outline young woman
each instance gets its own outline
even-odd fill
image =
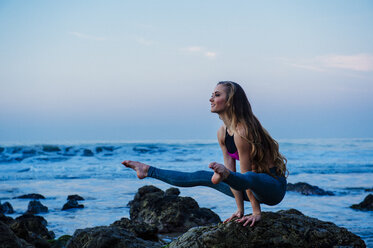
[[[238,210],[229,218],[225,222],[237,217],[237,222],[252,226],[261,219],[261,211],[260,204],[275,205],[281,202],[286,192],[286,158],[280,154],[278,144],[262,126],[253,113],[250,104],[244,91],[239,84],[229,81],[224,81],[218,83],[210,99],[211,105],[211,112],[218,114],[223,123],[217,134],[219,143],[224,157],[224,165],[214,162],[208,165],[214,171],[199,171],[190,173],[160,169],[139,162],[126,160],[122,164],[136,171],[138,178],[152,177],[176,186],[184,187],[201,186],[208,186],[235,198]],[[253,211],[252,215],[244,216],[244,200],[250,201]],[[240,161],[240,173],[236,172],[236,160]]]

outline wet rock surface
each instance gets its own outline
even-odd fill
[[[124,248],[122,247],[131,248],[161,247],[162,244],[155,242],[145,240],[138,238],[131,232],[125,229],[115,225],[111,226],[104,226],[91,228],[81,229],[76,230],[74,234],[71,239],[67,242],[66,248],[80,248],[84,247],[89,248],[105,248],[103,247],[112,248]]]
[[[373,211],[373,194],[368,194],[361,203],[350,206],[351,208],[364,211]]]
[[[7,225],[1,221],[0,222],[0,248],[23,248],[30,247],[28,248],[35,247],[30,244],[16,236],[14,232],[10,229],[8,225]]]
[[[300,193],[304,195],[334,195],[334,193],[330,191],[326,191],[316,186],[311,185],[307,183],[301,182],[299,182],[294,184],[290,183],[287,184],[287,191],[292,191]]]
[[[41,202],[37,200],[34,200],[29,202],[27,212],[25,213],[31,214],[44,213],[48,212],[48,207],[44,206]]]
[[[304,215],[295,209],[275,212],[263,212],[261,220],[252,227],[244,227],[240,224],[233,221],[226,224],[222,224],[193,228],[181,236],[177,239],[170,243],[169,248],[176,247],[191,248],[214,247],[218,248],[229,247],[245,248],[254,247],[300,247],[304,248],[313,247],[366,247],[364,242],[361,238],[344,228],[341,228],[330,222],[324,222]]]
[[[209,209],[205,208],[200,208],[197,202],[193,199],[189,197],[182,197],[178,196],[180,190],[173,188],[170,189],[165,192],[160,189],[153,186],[142,186],[138,191],[133,200],[128,203],[130,207],[130,219],[139,222],[143,222],[154,225],[157,227],[160,233],[184,232],[192,227],[206,225],[221,222],[219,216]]]

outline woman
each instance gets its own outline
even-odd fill
[[[234,197],[237,205],[237,211],[224,222],[237,218],[237,222],[252,226],[261,219],[261,212],[260,203],[275,205],[282,201],[286,191],[286,159],[280,154],[278,144],[261,125],[253,113],[250,104],[244,91],[239,84],[228,81],[218,83],[210,99],[211,105],[211,112],[218,114],[223,123],[217,134],[219,143],[224,157],[224,165],[214,162],[208,165],[214,171],[199,171],[191,173],[166,170],[159,169],[136,161],[124,161],[122,164],[136,171],[138,178],[153,177],[173,185],[182,187],[207,186]],[[252,215],[244,216],[244,200],[250,201],[253,211]],[[240,161],[240,173],[236,172],[236,160]]]

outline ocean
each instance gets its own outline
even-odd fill
[[[14,197],[30,193],[38,193],[47,197],[40,202],[49,208],[49,213],[41,214],[48,222],[48,229],[54,231],[57,237],[66,234],[72,235],[76,229],[110,224],[123,217],[129,217],[129,209],[126,204],[132,200],[139,187],[152,184],[166,191],[171,186],[151,178],[139,180],[133,171],[120,164],[124,160],[137,160],[160,168],[190,172],[198,170],[208,170],[208,164],[213,161],[224,162],[219,146],[216,141],[202,140],[188,141],[128,142],[115,142],[56,144],[0,144],[0,202],[10,202],[16,212],[8,216],[15,218],[26,211],[29,199],[13,199]],[[365,190],[373,188],[373,139],[285,139],[279,141],[281,151],[288,160],[289,177],[288,183],[305,182],[335,193],[335,196],[307,196],[294,192],[288,192],[282,202],[275,206],[262,205],[262,211],[275,211],[294,208],[309,216],[325,221],[330,221],[362,237],[368,247],[373,247],[373,212],[350,209],[350,205],[359,203],[370,193]],[[182,196],[189,196],[194,198],[200,206],[209,208],[216,212],[223,221],[236,211],[235,200],[213,189],[203,187],[179,188]],[[67,202],[66,197],[72,194],[78,194],[86,199],[81,202],[86,208],[66,211],[61,211],[62,206]],[[251,212],[251,204],[245,203],[245,210],[247,214]]]

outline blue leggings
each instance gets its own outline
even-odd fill
[[[247,172],[243,174],[236,172],[231,172],[227,179],[218,184],[214,184],[210,181],[214,173],[211,171],[181,172],[180,171],[166,170],[157,168],[150,166],[148,172],[148,176],[162,181],[175,186],[184,187],[205,186],[213,188],[229,196],[234,197],[230,187],[243,193],[244,200],[249,201],[245,190],[250,189],[259,202],[269,205],[275,205],[281,202],[285,195],[286,191],[286,177],[279,177],[275,178],[265,173]],[[275,168],[271,168],[271,173],[275,175]]]

